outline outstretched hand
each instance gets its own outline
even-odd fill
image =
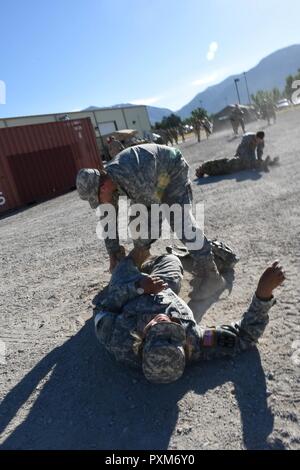
[[[162,279],[157,276],[152,276],[144,275],[139,284],[146,294],[157,294],[168,287],[168,284],[163,281]]]
[[[256,294],[258,298],[263,299],[270,299],[272,296],[274,288],[275,289],[283,283],[285,279],[285,274],[284,274],[282,266],[280,266],[278,261],[275,261],[272,266],[267,268],[262,275],[258,283]]]

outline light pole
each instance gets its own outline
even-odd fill
[[[241,79],[238,78],[234,79],[235,84],[237,93],[238,99],[239,104],[241,104],[240,96],[238,88],[238,83],[240,80]]]
[[[248,100],[250,106],[251,104],[251,100],[249,91],[247,79],[246,72],[244,72],[244,75],[246,86],[248,96]]]

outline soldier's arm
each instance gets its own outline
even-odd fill
[[[107,293],[101,304],[103,308],[112,312],[119,313],[124,305],[131,300],[143,294],[157,294],[169,286],[163,279],[161,279],[156,275],[150,276],[140,272],[133,258],[129,255],[121,261],[114,271]],[[143,289],[143,292],[139,292],[138,289]]]
[[[112,225],[111,229],[111,233],[106,236],[105,241],[106,250],[110,256],[119,254],[121,247],[120,248],[118,229],[118,201],[119,199],[117,194],[113,200],[111,205],[114,211],[113,219],[109,221]],[[103,209],[100,205],[100,209],[102,209],[100,221],[101,220],[109,215]]]
[[[273,298],[272,291],[282,283],[284,279],[282,268],[275,263],[264,272],[259,281],[256,293],[253,298],[248,309],[243,315],[241,320],[228,325],[223,325],[205,329],[195,326],[189,339],[191,352],[190,359],[192,361],[222,357],[227,356],[233,356],[255,345],[264,332],[269,320],[268,312],[275,303],[275,299]]]
[[[262,160],[263,153],[264,149],[264,143],[262,143],[258,145],[257,148],[257,156],[258,160]]]
[[[137,287],[138,283],[144,275],[138,269],[130,257],[125,257],[114,270],[112,276],[107,293],[101,304],[104,309],[112,312],[119,313],[124,305],[130,300],[138,296]]]
[[[228,356],[234,356],[243,351],[255,345],[260,337],[263,333],[269,321],[268,312],[276,300],[263,301],[254,295],[249,307],[239,322],[235,322],[227,325],[221,325],[214,327],[207,328],[195,327],[189,336],[188,343],[190,343],[190,361],[195,361],[206,360]]]

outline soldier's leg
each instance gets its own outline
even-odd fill
[[[194,296],[194,299],[202,300],[211,296],[225,287],[225,281],[219,272],[215,263],[211,245],[201,229],[198,225],[192,213],[192,191],[190,185],[187,185],[183,194],[179,196],[176,202],[181,206],[181,219],[177,218],[170,218],[169,222],[172,229],[180,240],[184,243],[191,255],[194,261],[194,273],[198,281],[197,292]]]
[[[183,277],[183,269],[182,264],[179,258],[172,254],[165,254],[151,259],[142,266],[142,271],[150,275],[159,277],[167,283],[169,287],[177,294],[179,294],[181,286],[181,282]]]
[[[240,119],[242,120],[240,121],[243,132],[244,134],[245,132],[245,124],[244,119]]]

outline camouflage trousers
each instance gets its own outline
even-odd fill
[[[142,272],[151,275],[160,277],[163,281],[167,283],[169,287],[177,294],[179,294],[181,286],[181,281],[183,277],[183,267],[181,262],[179,258],[172,254],[165,254],[160,256],[151,258],[150,260],[145,262],[142,267]]]

